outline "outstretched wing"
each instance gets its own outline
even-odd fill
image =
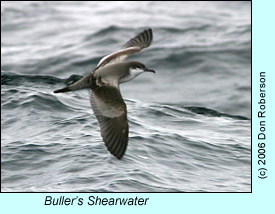
[[[151,27],[150,29],[145,30],[139,34],[135,37],[131,39],[124,45],[124,49],[118,51],[106,56],[100,60],[100,61],[97,66],[97,69],[111,63],[121,62],[126,60],[128,57],[130,55],[140,51],[145,48],[149,47],[153,39],[153,35]]]
[[[90,95],[91,95],[90,99],[92,108],[95,114],[100,126],[101,135],[106,146],[110,153],[119,159],[121,159],[125,153],[128,143],[128,138],[129,128],[127,118],[127,113],[126,104],[125,104],[118,88],[111,86],[102,86],[90,90]]]

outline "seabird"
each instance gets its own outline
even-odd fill
[[[78,81],[64,88],[54,91],[54,93],[60,93],[79,90],[82,89],[90,89],[90,98],[91,106],[100,126],[101,135],[106,147],[112,155],[119,159],[121,159],[127,150],[129,129],[127,117],[127,108],[120,92],[119,85],[122,83],[132,80],[142,73],[147,72],[151,72],[155,73],[155,71],[147,68],[144,64],[135,61],[127,62],[126,59],[132,54],[139,52],[143,49],[149,47],[153,39],[152,29],[147,29],[142,32],[127,42],[122,49],[104,57],[100,60],[96,68],[89,74]]]

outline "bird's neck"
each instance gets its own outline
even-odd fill
[[[138,69],[134,69],[130,68],[128,75],[125,76],[120,79],[120,83],[124,83],[130,81],[134,79],[140,74],[144,72],[144,70]]]

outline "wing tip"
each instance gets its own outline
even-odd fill
[[[107,147],[109,152],[111,153],[109,154],[111,154],[119,160],[121,160],[125,154],[126,153],[126,149],[125,148],[124,152],[122,148],[121,151],[116,152],[112,151]]]
[[[128,43],[125,43],[123,47],[126,48],[133,46],[140,46],[141,49],[145,48],[150,46],[153,40],[153,32],[152,28],[148,28],[142,31],[142,32],[138,34],[127,42]]]
[[[118,138],[118,140],[112,144],[111,145],[106,143],[104,140],[103,138],[103,140],[105,144],[105,145],[110,153],[119,160],[121,160],[125,154],[127,149],[128,143],[128,130],[126,136],[127,137],[122,137]]]
[[[123,158],[124,154],[120,156],[114,156],[119,160],[121,160]]]
[[[123,143],[121,149],[120,147],[118,151],[117,148],[111,149],[107,147],[109,152],[115,157],[119,160],[121,160],[125,154],[127,149],[128,139],[127,141]]]
[[[143,31],[147,31],[151,33],[152,35],[153,33],[153,31],[151,27],[146,29]]]

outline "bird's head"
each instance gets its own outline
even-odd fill
[[[155,73],[155,71],[151,69],[145,68],[147,67],[143,64],[139,62],[131,62],[129,66],[129,74],[135,76],[136,76],[142,73],[146,72],[150,72]]]

